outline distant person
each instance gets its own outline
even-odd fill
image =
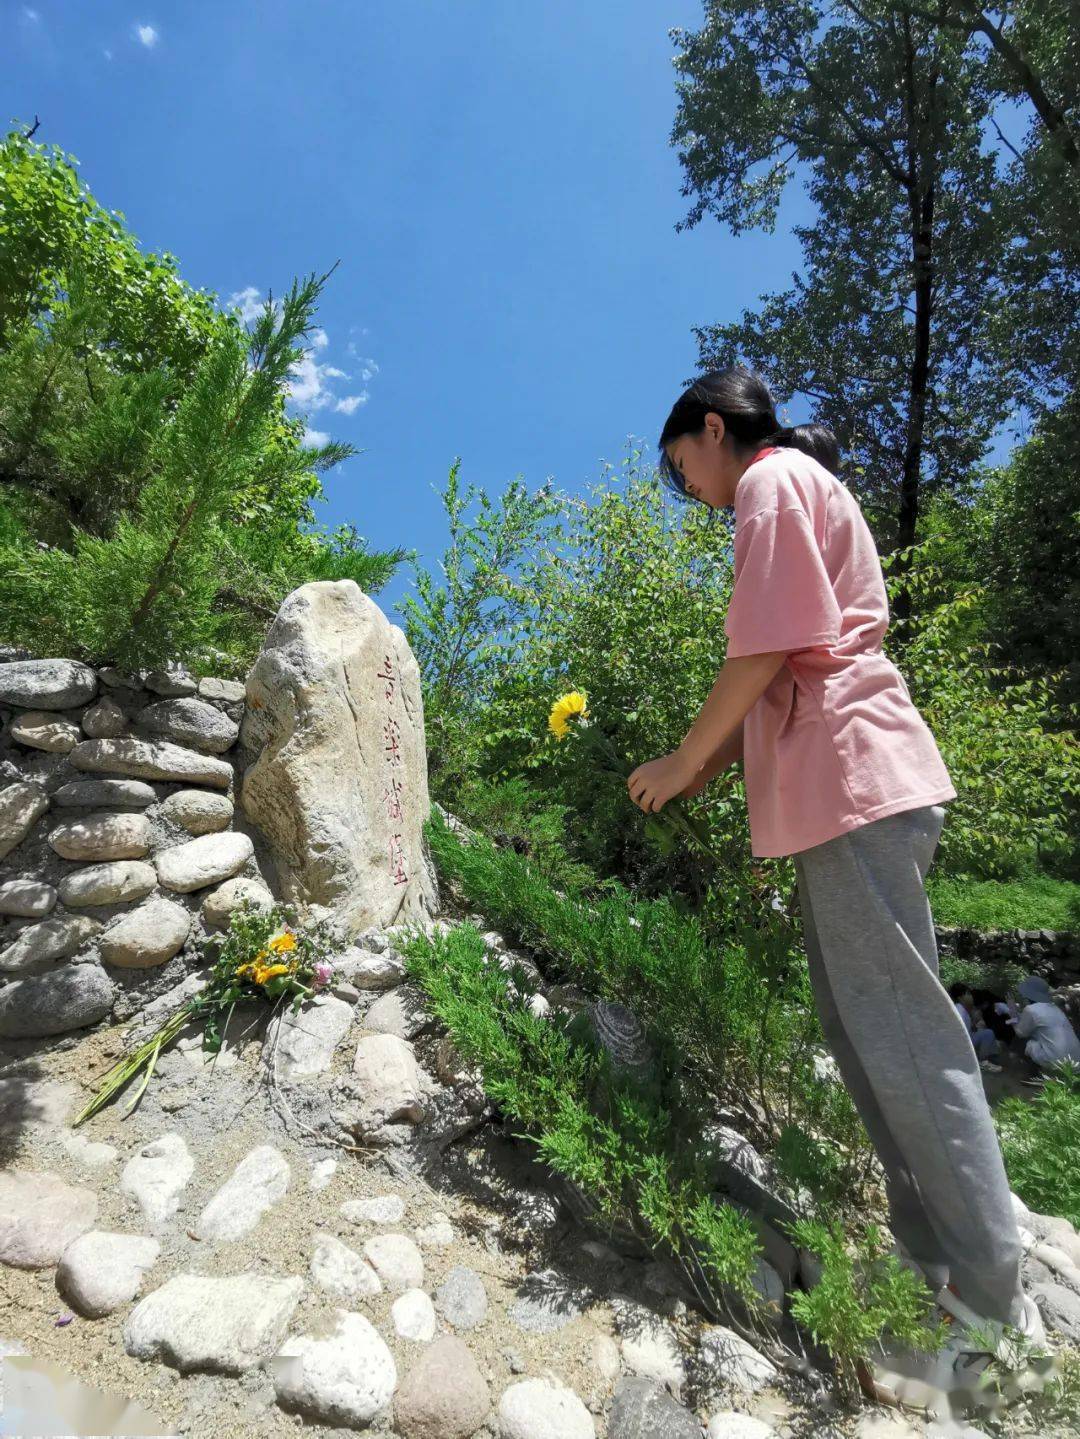
[[[1014,1032],[1019,1039],[1026,1041],[1024,1052],[1030,1072],[1024,1083],[1034,1086],[1041,1085],[1049,1072],[1065,1060],[1080,1064],[1080,1040],[1063,1010],[1054,1003],[1048,983],[1038,976],[1030,976],[1019,985],[1018,993],[1024,1007],[1014,1025]]]
[[[1001,1073],[1003,1067],[993,1061],[1001,1049],[997,1036],[977,1008],[972,990],[961,982],[955,982],[948,990],[958,1014],[963,1022],[980,1063],[980,1068],[987,1072]]]

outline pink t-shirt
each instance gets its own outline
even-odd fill
[[[856,499],[842,483],[815,460],[792,447],[764,451],[741,476],[735,493],[734,586],[725,623],[729,658],[786,649],[786,662],[744,719],[744,768],[753,855],[763,857],[787,856],[892,813],[955,799],[956,793],[930,730],[913,703],[905,679],[881,650],[890,614],[877,548]]]

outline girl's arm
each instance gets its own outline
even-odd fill
[[[700,793],[713,778],[727,770],[733,764],[743,757],[743,723],[741,722],[732,736],[721,745],[701,768],[695,778],[681,793],[681,797],[689,798]]]
[[[787,651],[754,654],[727,659],[703,707],[677,752],[695,774],[726,744],[741,730],[744,717],[772,681],[787,657]]]

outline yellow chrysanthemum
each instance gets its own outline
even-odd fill
[[[289,966],[282,964],[260,965],[254,969],[254,979],[257,984],[264,985],[269,979],[289,972]]]
[[[549,718],[549,728],[561,740],[569,731],[569,720],[575,716],[585,717],[588,713],[586,696],[582,693],[574,691],[564,695],[557,700],[552,707]]]
[[[296,949],[297,943],[295,934],[290,931],[286,931],[276,936],[269,941],[269,949],[276,953],[287,952]]]

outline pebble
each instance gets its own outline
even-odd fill
[[[371,1322],[360,1314],[339,1310],[334,1328],[330,1332],[292,1337],[280,1347],[271,1364],[278,1404],[324,1424],[358,1427],[367,1426],[389,1405],[397,1383],[397,1371],[391,1352]]]
[[[49,807],[49,797],[40,785],[22,781],[16,781],[0,789],[0,859],[4,858],[22,841],[36,821]]]
[[[65,966],[51,973],[27,976],[0,989],[0,1037],[27,1038],[60,1034],[95,1023],[110,1012],[116,997],[116,988],[99,964],[87,963]]]
[[[117,807],[130,806],[145,807],[155,803],[156,795],[152,786],[142,781],[127,779],[74,780],[61,786],[52,795],[53,805],[60,807]]]
[[[731,1410],[717,1411],[710,1417],[705,1439],[773,1439],[777,1432],[771,1425],[760,1419]]]
[[[12,720],[9,731],[11,739],[26,746],[54,753],[68,753],[82,738],[82,732],[79,726],[48,711],[28,710],[18,715]]]
[[[253,842],[248,835],[232,831],[205,834],[155,853],[154,860],[160,882],[164,887],[176,892],[186,893],[212,885],[216,885],[234,876],[254,855]]]
[[[247,900],[257,910],[264,912],[272,908],[274,902],[272,894],[261,882],[244,876],[238,876],[228,880],[208,893],[202,901],[200,913],[206,927],[211,930],[226,930],[229,926],[232,914]]]
[[[50,884],[26,879],[13,879],[0,884],[0,915],[28,918],[39,918],[49,913],[55,906],[58,896],[58,890]]]
[[[264,1065],[279,1079],[287,1081],[316,1076],[330,1069],[335,1051],[345,1037],[353,1022],[354,1012],[350,1005],[330,995],[324,995],[295,1012],[289,1007],[273,1017],[267,1027],[263,1048]]]
[[[103,1142],[92,1141],[83,1134],[67,1130],[61,1132],[58,1137],[61,1145],[70,1158],[78,1164],[91,1168],[97,1168],[117,1160],[120,1152],[113,1145]]]
[[[404,1291],[391,1305],[391,1317],[398,1335],[413,1342],[426,1343],[434,1338],[437,1322],[435,1308],[430,1297],[423,1289],[415,1288]]]
[[[393,1292],[402,1292],[408,1289],[422,1287],[424,1280],[424,1263],[421,1253],[413,1241],[405,1235],[391,1233],[376,1236],[366,1241],[363,1250],[364,1256],[375,1270],[386,1287]]]
[[[444,1336],[433,1343],[419,1355],[400,1385],[394,1404],[394,1429],[405,1439],[469,1439],[484,1422],[490,1411],[490,1396],[487,1384],[471,1352],[463,1341],[453,1336]]]
[[[101,930],[101,921],[82,915],[60,915],[24,927],[11,944],[0,953],[0,969],[8,973],[26,973],[44,965],[55,964],[72,956]]]
[[[464,1266],[454,1266],[436,1292],[435,1303],[439,1311],[455,1330],[466,1331],[474,1328],[484,1320],[488,1311],[488,1298],[482,1279],[474,1270]]]
[[[234,1241],[253,1229],[266,1211],[283,1198],[288,1188],[290,1177],[290,1168],[283,1155],[273,1145],[262,1145],[255,1148],[238,1164],[232,1175],[205,1206],[196,1224],[196,1235],[202,1241]]]
[[[163,964],[180,951],[190,933],[191,917],[182,905],[162,896],[153,896],[134,909],[118,916],[105,928],[100,937],[101,956],[105,962],[121,968],[134,969],[148,968]]]
[[[156,873],[152,865],[138,860],[119,860],[106,863],[86,866],[64,875],[59,881],[58,890],[60,900],[69,907],[101,905],[134,901],[144,898],[156,885]]]
[[[103,695],[96,703],[85,710],[81,717],[81,730],[89,738],[114,737],[124,733],[128,726],[127,716],[123,708],[107,695]]]
[[[148,818],[142,813],[121,812],[113,813],[104,812],[62,822],[48,833],[48,843],[60,857],[71,860],[94,861],[140,859],[148,853],[151,843],[151,832]]]
[[[595,1439],[595,1424],[585,1405],[573,1390],[545,1379],[526,1379],[509,1386],[504,1392],[497,1407],[501,1439]]]
[[[621,1372],[621,1358],[619,1348],[615,1341],[607,1334],[598,1333],[591,1340],[589,1355],[589,1367],[609,1383],[615,1383]]]
[[[627,1376],[622,1378],[615,1387],[608,1419],[607,1439],[701,1439],[701,1425],[698,1419],[674,1400],[663,1388],[643,1378]]]
[[[146,1219],[154,1226],[166,1223],[177,1212],[180,1198],[194,1171],[194,1163],[183,1137],[177,1133],[168,1133],[145,1145],[126,1165],[121,1175],[120,1190],[137,1201]]]
[[[431,1223],[415,1230],[417,1241],[423,1249],[439,1250],[447,1248],[454,1242],[455,1232],[448,1216],[440,1212],[434,1215]]]
[[[94,698],[97,692],[97,676],[91,667],[79,661],[55,658],[0,662],[0,703],[22,708],[61,710],[82,705]]]
[[[338,1161],[331,1158],[316,1161],[312,1165],[308,1188],[317,1192],[323,1190],[329,1186],[338,1167]]]
[[[91,1230],[76,1239],[64,1250],[56,1275],[58,1289],[78,1312],[90,1318],[101,1318],[135,1298],[146,1274],[157,1261],[160,1251],[159,1242],[150,1237]]]
[[[0,1170],[0,1263],[24,1269],[40,1269],[55,1265],[69,1244],[93,1227],[98,1211],[97,1195],[89,1189],[69,1185],[50,1171]]]
[[[366,1259],[333,1236],[323,1235],[317,1238],[310,1264],[311,1275],[320,1288],[339,1297],[351,1299],[382,1292],[382,1283],[374,1268]]]
[[[510,1319],[520,1328],[529,1333],[544,1334],[553,1332],[581,1316],[591,1296],[587,1290],[573,1285],[555,1270],[548,1269],[533,1272],[527,1275],[519,1287],[518,1297],[508,1311]]]
[[[139,710],[133,718],[137,726],[172,741],[203,753],[219,755],[230,749],[238,737],[239,725],[214,705],[192,696],[185,696],[156,701]]]
[[[351,1223],[395,1224],[400,1223],[404,1216],[406,1207],[403,1199],[396,1195],[385,1195],[376,1197],[346,1201],[340,1207],[340,1214]]]
[[[129,776],[146,780],[174,781],[203,784],[224,790],[228,789],[234,777],[233,766],[226,761],[202,754],[166,741],[152,742],[132,737],[87,739],[74,747],[68,758],[73,767],[79,770]]]
[[[184,1373],[197,1369],[236,1375],[265,1362],[281,1343],[304,1288],[301,1278],[274,1279],[259,1271],[224,1278],[178,1275],[140,1301],[129,1315],[122,1331],[126,1352],[134,1358],[160,1361]]]
[[[187,788],[175,791],[163,801],[161,809],[164,816],[193,835],[218,832],[227,828],[233,818],[234,808],[233,801],[221,793],[198,789]]]

